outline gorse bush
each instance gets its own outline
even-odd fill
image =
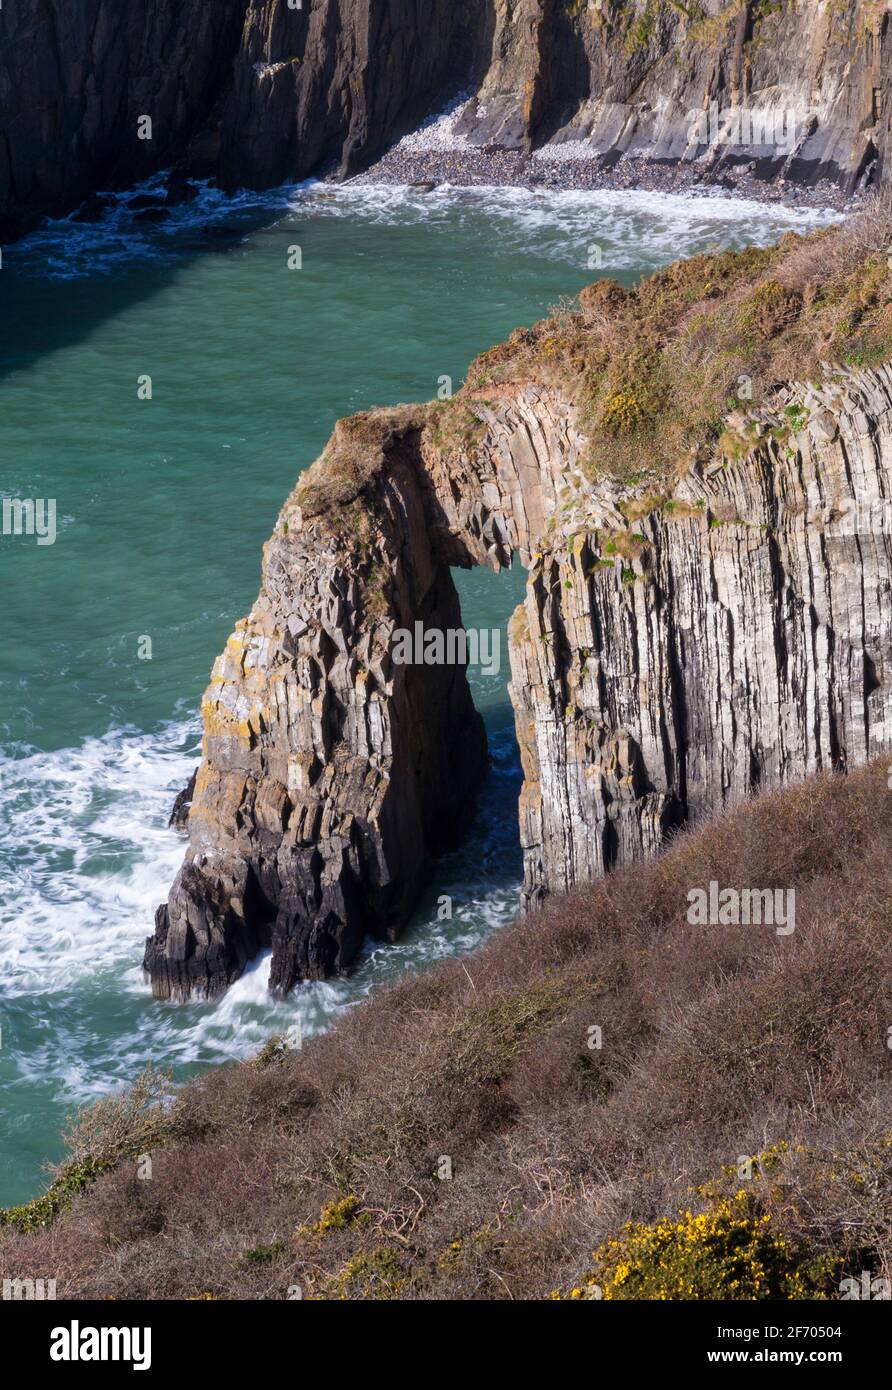
[[[696,1216],[689,1209],[651,1224],[628,1222],[619,1237],[608,1239],[595,1253],[592,1275],[572,1290],[569,1297],[601,1297],[605,1299],[692,1300],[824,1299],[840,1262],[835,1256],[797,1249],[773,1224],[770,1213],[763,1212],[751,1194],[739,1189],[733,1196],[717,1199]]]
[[[608,396],[604,403],[601,420],[602,428],[613,436],[633,434],[641,425],[645,414],[635,395],[619,391]]]
[[[360,1215],[360,1201],[354,1194],[349,1194],[344,1197],[331,1202],[323,1209],[317,1222],[313,1226],[301,1228],[300,1234],[307,1234],[322,1236],[330,1232],[343,1230]]]

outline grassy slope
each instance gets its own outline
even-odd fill
[[[892,1069],[886,1034],[892,1020],[892,860],[892,798],[885,765],[768,794],[680,839],[660,860],[613,875],[505,930],[481,952],[378,995],[300,1053],[269,1048],[257,1062],[215,1070],[182,1092],[165,1118],[141,1112],[152,1088],[122,1107],[109,1102],[79,1125],[71,1173],[111,1164],[46,1228],[24,1234],[11,1224],[0,1239],[0,1273],[14,1277],[29,1269],[58,1276],[60,1295],[158,1297],[284,1297],[295,1284],[314,1297],[496,1298],[566,1296],[596,1280],[613,1296],[669,1294],[689,1297],[832,1292],[845,1270],[889,1270],[892,1185],[889,1109]],[[686,924],[687,891],[715,879],[726,886],[796,887],[796,932],[784,938],[763,927],[696,927]],[[761,1154],[750,1182],[736,1177],[739,1156]],[[138,1180],[135,1154],[152,1150],[153,1179]],[[436,1175],[443,1155],[453,1160],[451,1181]],[[604,1030],[601,1050],[588,1047],[592,1025]],[[649,1228],[622,1235],[628,1220]]]

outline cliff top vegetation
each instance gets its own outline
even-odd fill
[[[588,444],[586,463],[593,475],[606,471],[628,482],[649,474],[667,485],[696,459],[753,446],[752,425],[761,408],[769,407],[778,384],[820,382],[833,367],[874,367],[892,359],[892,197],[885,192],[851,220],[806,236],[788,234],[775,247],[697,256],[677,262],[627,289],[610,279],[599,280],[530,329],[517,329],[506,342],[480,355],[469,369],[465,393],[487,392],[528,381],[554,385],[576,402]]]
[[[892,193],[876,194],[862,211],[845,222],[805,236],[787,234],[776,246],[700,255],[679,261],[629,287],[605,277],[534,325],[516,329],[506,341],[482,353],[471,365],[463,386],[450,400],[364,412],[339,423],[326,451],[299,483],[292,498],[309,516],[338,511],[361,498],[368,498],[394,444],[408,431],[424,431],[428,446],[441,454],[475,449],[487,431],[476,409],[482,402],[494,408],[507,391],[529,385],[552,387],[574,403],[586,445],[583,467],[592,478],[606,474],[630,485],[646,480],[665,495],[692,464],[720,454],[737,457],[757,445],[780,387],[822,382],[836,370],[876,367],[892,359]],[[807,422],[807,408],[785,407],[791,436]]]

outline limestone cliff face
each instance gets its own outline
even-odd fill
[[[850,188],[865,179],[885,178],[892,104],[889,0],[629,0],[462,0],[305,0],[299,8],[280,0],[64,0],[18,0],[0,10],[0,236],[14,236],[44,213],[67,213],[95,189],[131,184],[162,167],[257,188],[304,176],[327,163],[351,173],[458,91],[477,93],[462,120],[470,143],[531,150],[549,140],[584,139],[609,159],[636,153],[660,160],[698,160],[704,174],[753,159],[764,173],[804,180],[827,176]],[[784,147],[771,149],[760,132],[716,125],[715,115],[738,106],[782,112]],[[137,120],[152,116],[153,140],[137,139]],[[705,113],[700,131],[693,132],[691,112]]]
[[[890,4],[831,0],[704,0],[684,4],[671,0],[600,0],[571,6],[559,0],[520,0],[515,4],[495,4],[492,56],[475,101],[464,117],[464,130],[472,142],[541,145],[544,141],[587,140],[597,152],[613,157],[638,154],[656,160],[698,160],[712,174],[741,160],[756,160],[763,175],[781,174],[801,180],[829,177],[851,187],[866,174],[884,178],[892,109]],[[721,114],[739,106],[754,114],[771,110],[780,116],[770,126],[784,137],[773,150],[764,139],[765,122],[721,124]],[[690,113],[704,113],[699,130]]]
[[[520,806],[525,905],[657,849],[671,827],[751,792],[824,768],[845,769],[892,745],[892,369],[831,372],[822,386],[781,388],[759,416],[760,439],[746,456],[693,465],[668,497],[584,475],[575,408],[555,390],[521,384],[468,404],[478,428],[454,439],[443,432],[436,412],[405,407],[341,423],[326,453],[287,502],[266,550],[261,597],[218,661],[204,703],[205,749],[190,816],[188,858],[147,946],[146,966],[160,997],[223,988],[261,944],[272,944],[274,988],[348,964],[365,929],[391,939],[416,902],[428,857],[460,823],[484,767],[486,746],[461,667],[395,666],[391,646],[398,627],[457,627],[460,614],[448,567],[482,563],[505,567],[517,552],[529,569],[526,600],[510,624],[511,687],[525,777]]]

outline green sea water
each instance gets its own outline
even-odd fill
[[[458,386],[473,356],[603,273],[625,280],[696,250],[771,241],[783,230],[813,225],[816,217],[732,202],[621,194],[539,194],[508,190],[439,190],[431,195],[359,185],[320,185],[227,199],[208,190],[160,221],[138,221],[126,195],[110,201],[102,223],[58,222],[4,252],[0,284],[0,498],[54,499],[57,533],[51,546],[25,534],[0,536],[0,1205],[23,1200],[40,1190],[43,1164],[60,1156],[62,1121],[75,1106],[123,1084],[150,1061],[182,1079],[198,1068],[254,1052],[268,1035],[299,1023],[306,1037],[379,984],[477,945],[513,915],[520,872],[515,810],[520,778],[506,689],[507,660],[498,679],[473,672],[474,694],[489,727],[494,764],[466,845],[444,859],[410,930],[396,948],[370,947],[349,979],[299,988],[281,1004],[266,996],[268,961],[262,960],[220,1001],[177,1006],[153,1003],[139,970],[144,939],[182,857],[184,843],[165,827],[171,803],[198,760],[197,706],[215,656],[258,590],[261,547],[294,480],[321,450],[337,417],[373,405],[431,397],[447,375]],[[476,572],[458,577],[466,625],[502,627],[522,594],[523,574]],[[454,898],[453,921],[437,922],[434,903],[441,892]],[[138,398],[144,378],[151,377],[151,400]]]

